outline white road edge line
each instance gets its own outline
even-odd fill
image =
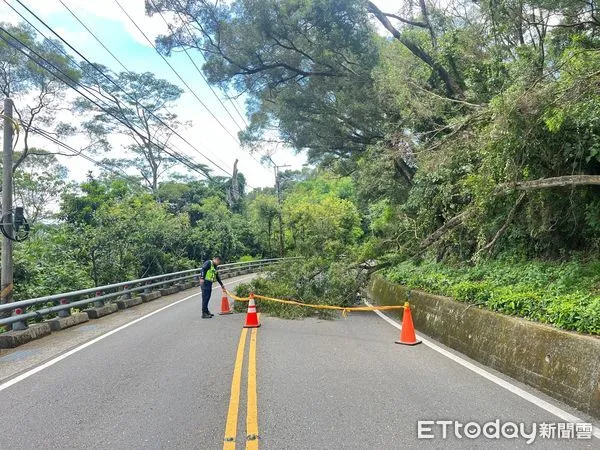
[[[100,341],[131,326],[165,310],[201,294],[202,293],[196,293],[161,308],[136,319],[89,341],[34,368],[4,383],[0,384],[0,392],[20,382],[45,369]],[[232,282],[224,283],[226,286],[252,278],[252,275]]]
[[[520,397],[541,408],[567,422],[585,422],[585,421],[542,399],[497,376],[466,360],[442,348],[421,335],[417,335],[423,344],[470,370],[494,383]],[[391,325],[400,330],[401,325],[380,311],[374,310],[376,314]],[[600,428],[593,426],[593,435],[600,440]],[[364,302],[367,306],[374,306],[365,299]]]

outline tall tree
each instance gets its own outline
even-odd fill
[[[84,125],[89,134],[104,141],[106,149],[110,148],[107,138],[119,133],[125,136],[132,142],[125,147],[133,156],[105,160],[106,162],[123,170],[134,167],[150,191],[157,196],[160,179],[177,164],[178,159],[169,147],[169,142],[176,130],[183,125],[175,114],[169,110],[180,97],[183,91],[178,87],[165,80],[157,78],[153,73],[139,73],[124,72],[114,75],[105,67],[99,66],[92,67],[88,65],[84,73],[83,79],[102,100],[98,102],[101,107],[85,99],[76,100],[78,109],[91,115]],[[196,168],[208,174],[208,167],[199,164]]]
[[[260,193],[254,197],[249,206],[250,216],[254,226],[255,232],[266,250],[269,257],[273,256],[272,245],[274,226],[274,222],[280,213],[280,208],[276,196],[264,193]]]
[[[0,91],[2,95],[13,99],[15,115],[19,125],[19,132],[15,141],[15,150],[21,150],[14,163],[13,170],[17,169],[29,156],[31,135],[36,133],[40,127],[44,133],[50,133],[55,137],[60,138],[74,133],[74,125],[58,121],[59,113],[67,107],[66,93],[69,87],[77,83],[81,76],[78,66],[65,55],[61,42],[42,38],[30,27],[24,24],[14,25],[2,22],[0,33]]]

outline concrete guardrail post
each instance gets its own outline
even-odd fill
[[[68,317],[71,315],[71,311],[69,307],[68,309],[64,309],[59,311],[58,314],[59,317]],[[61,305],[66,305],[70,303],[68,299],[64,298],[59,301]]]
[[[28,329],[28,325],[26,321],[22,320],[23,321],[18,321],[13,323],[12,326],[12,330],[15,331],[19,331]],[[23,314],[24,313],[23,309],[19,308],[16,308],[13,313],[14,316],[18,316]]]
[[[104,306],[104,300],[97,300],[93,302],[94,306],[95,307],[99,308],[103,306]],[[102,295],[102,291],[97,291],[96,293],[96,297],[100,297]]]

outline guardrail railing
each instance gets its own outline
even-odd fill
[[[103,306],[105,302],[124,297],[130,298],[132,294],[142,291],[148,292],[154,288],[165,288],[173,285],[191,280],[198,282],[201,268],[187,270],[102,286],[19,301],[0,305],[0,313],[10,311],[12,316],[0,319],[0,326],[12,324],[12,330],[26,329],[28,326],[27,321],[36,318],[43,318],[52,314],[57,314],[62,317],[69,317],[71,308],[92,305],[98,307]],[[275,258],[238,263],[223,264],[219,266],[219,275],[229,275],[241,271],[257,271],[268,266],[298,258]]]

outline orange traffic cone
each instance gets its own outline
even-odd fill
[[[255,328],[260,327],[260,325],[257,312],[253,293],[251,293],[249,302],[246,320],[246,325],[245,323],[244,328]]]
[[[411,345],[415,345],[421,343],[421,341],[417,340],[414,327],[409,303],[405,301],[404,310],[401,331],[399,341],[394,342],[398,344]]]
[[[222,315],[226,315],[231,314],[234,312],[230,309],[230,305],[228,297],[225,290],[224,292],[223,290],[222,297],[221,310],[219,314]]]

